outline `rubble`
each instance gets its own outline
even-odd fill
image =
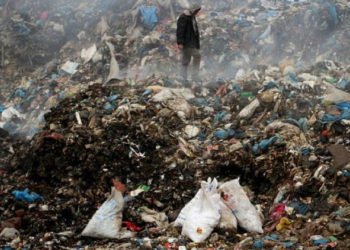
[[[102,1],[94,0],[87,4],[82,1],[64,2],[27,1],[21,8],[14,3],[1,5],[1,40],[3,60],[1,66],[0,127],[0,247],[33,249],[101,247],[110,248],[206,249],[299,248],[349,248],[350,187],[349,182],[350,126],[349,115],[350,99],[348,59],[345,52],[348,48],[344,42],[348,34],[347,19],[349,8],[344,1],[224,1],[217,3],[202,1],[203,9],[199,17],[204,45],[201,71],[202,85],[192,89],[184,88],[176,73],[177,55],[173,36],[175,16],[189,1]],[[183,207],[194,197],[202,182],[209,177],[225,182],[239,178],[247,206],[262,223],[262,229],[249,230],[242,217],[226,225],[217,216],[205,241],[193,243],[173,224]],[[82,235],[91,218],[99,219],[102,204],[109,201],[111,186],[119,191],[118,202],[125,204],[114,215],[119,221],[110,240],[89,238]],[[125,230],[130,239],[115,239],[119,230]]]

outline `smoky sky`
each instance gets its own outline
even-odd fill
[[[240,67],[252,68],[260,64],[277,64],[282,61],[289,60],[303,64],[313,63],[317,58],[337,60],[341,62],[347,60],[343,53],[347,48],[342,41],[348,37],[348,8],[339,4],[335,1],[320,0],[308,1],[279,1],[273,0],[251,1],[233,1],[225,0],[215,1],[201,0],[203,16],[198,17],[201,33],[202,55],[202,73],[208,73],[214,71],[231,78]],[[176,43],[175,34],[176,19],[192,1],[182,0],[178,1],[156,0],[147,1],[137,0],[15,0],[9,1],[3,0],[1,6],[9,10],[8,19],[15,12],[19,13],[25,22],[40,25],[40,18],[43,12],[48,11],[48,22],[53,22],[63,26],[64,32],[58,33],[47,28],[47,24],[38,27],[38,31],[33,31],[31,35],[18,39],[23,44],[32,43],[32,60],[30,64],[43,64],[55,57],[65,43],[71,40],[76,40],[78,34],[82,31],[89,32],[89,42],[99,42],[102,37],[90,35],[102,16],[105,16],[110,27],[109,34],[130,37],[132,32],[125,32],[132,24],[133,20],[132,15],[137,6],[144,4],[149,5],[156,4],[160,9],[159,19],[161,23],[164,19],[171,17],[168,4],[171,4],[175,18],[160,31],[165,38],[160,43],[156,43],[150,48]],[[142,40],[145,36],[152,34],[152,30],[143,29],[137,40]],[[46,58],[41,58],[35,55],[37,45],[37,51],[45,47]],[[135,50],[148,49],[144,44],[135,42]],[[148,65],[150,72],[142,73],[145,77],[158,69]],[[123,47],[116,48],[118,53],[123,54]],[[170,62],[176,64],[177,56],[173,56],[174,62]]]

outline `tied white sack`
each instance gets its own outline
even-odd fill
[[[239,177],[237,179],[227,182],[220,186],[220,192],[224,192],[225,201],[224,199],[225,204],[229,207],[237,219],[239,226],[249,232],[263,233],[262,224],[259,214],[255,207],[251,203],[248,197],[242,187],[239,183]]]
[[[121,192],[112,187],[112,191],[110,196],[95,213],[83,231],[82,236],[97,238],[104,238],[117,239],[122,238],[120,233],[122,222],[122,212],[124,205],[124,201]]]
[[[221,217],[219,223],[217,227],[224,230],[228,230],[236,232],[237,230],[237,223],[238,225],[237,219],[231,210],[224,202],[221,198],[219,203],[220,207]]]
[[[218,183],[216,179],[212,181],[210,177],[207,182],[202,181],[201,185],[201,189],[197,193],[193,199],[183,208],[175,222],[175,226],[182,226],[182,235],[186,235],[194,242],[201,242],[207,239],[210,235],[219,222],[221,217],[220,210],[220,196],[217,191],[218,189]]]

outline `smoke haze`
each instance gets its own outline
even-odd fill
[[[110,65],[110,53],[105,41],[111,41],[115,49],[115,57],[118,63],[121,78],[143,79],[153,75],[165,75],[173,79],[177,77],[180,55],[176,49],[176,19],[192,1],[151,0],[147,1],[133,0],[0,0],[1,55],[0,104],[6,108],[13,107],[24,117],[19,121],[10,123],[3,119],[0,125],[13,133],[21,131],[30,137],[38,131],[44,122],[44,114],[61,99],[85,87],[78,84],[82,75],[76,74],[69,78],[58,78],[61,66],[68,61],[81,62],[80,55],[82,49],[87,49],[96,43],[99,60],[91,62],[92,82],[103,82],[108,76]],[[202,10],[198,17],[201,36],[201,77],[205,82],[214,81],[220,78],[231,79],[236,77],[237,72],[248,71],[262,65],[277,65],[283,63],[291,65],[295,68],[308,66],[318,61],[331,60],[348,64],[350,30],[349,19],[349,7],[346,1],[315,0],[311,1],[288,1],[266,0],[257,1],[201,0]],[[158,24],[152,28],[148,28],[138,8],[143,5],[157,7]]]

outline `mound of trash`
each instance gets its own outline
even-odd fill
[[[350,71],[347,40],[349,32],[349,4],[345,1],[204,1],[198,17],[202,40],[201,82],[185,89],[177,71],[179,56],[175,41],[176,18],[192,1],[149,0],[145,1],[98,0],[56,1],[27,1],[13,0],[0,2],[0,91],[0,248],[9,249],[191,249],[298,249],[350,249],[350,217]]]
[[[117,217],[120,225],[117,245],[126,244],[131,248],[152,245],[176,244],[189,247],[214,245],[218,247],[289,246],[347,246],[349,231],[348,217],[349,201],[349,166],[350,94],[345,90],[349,69],[329,60],[299,72],[284,74],[283,65],[251,71],[242,78],[229,81],[208,82],[194,89],[179,88],[180,83],[169,78],[153,77],[130,84],[130,80],[113,80],[107,85],[92,83],[83,91],[62,101],[45,116],[46,126],[29,141],[14,143],[10,158],[1,173],[2,200],[1,201],[3,228],[16,228],[21,238],[15,237],[11,245],[28,244],[36,247],[53,246],[81,246],[106,242],[79,236],[99,206],[105,201],[112,185],[124,198]],[[240,177],[241,194],[263,229],[250,230],[246,223],[238,223],[236,228],[231,214],[230,228],[219,228],[222,212],[229,208],[240,222],[237,201],[228,206],[231,197],[236,198],[237,193],[224,183]],[[208,198],[212,208],[219,216],[211,217],[209,231],[200,220],[206,216],[193,217],[201,226],[189,230],[188,223],[171,223],[183,217],[179,213],[187,204],[203,196]],[[220,184],[208,184],[214,195],[196,194],[203,180],[216,177]],[[187,226],[181,231],[199,244],[191,243],[175,225]],[[191,210],[205,213],[207,206],[199,205]],[[220,198],[224,203],[212,202]],[[198,232],[199,238],[190,232]]]

